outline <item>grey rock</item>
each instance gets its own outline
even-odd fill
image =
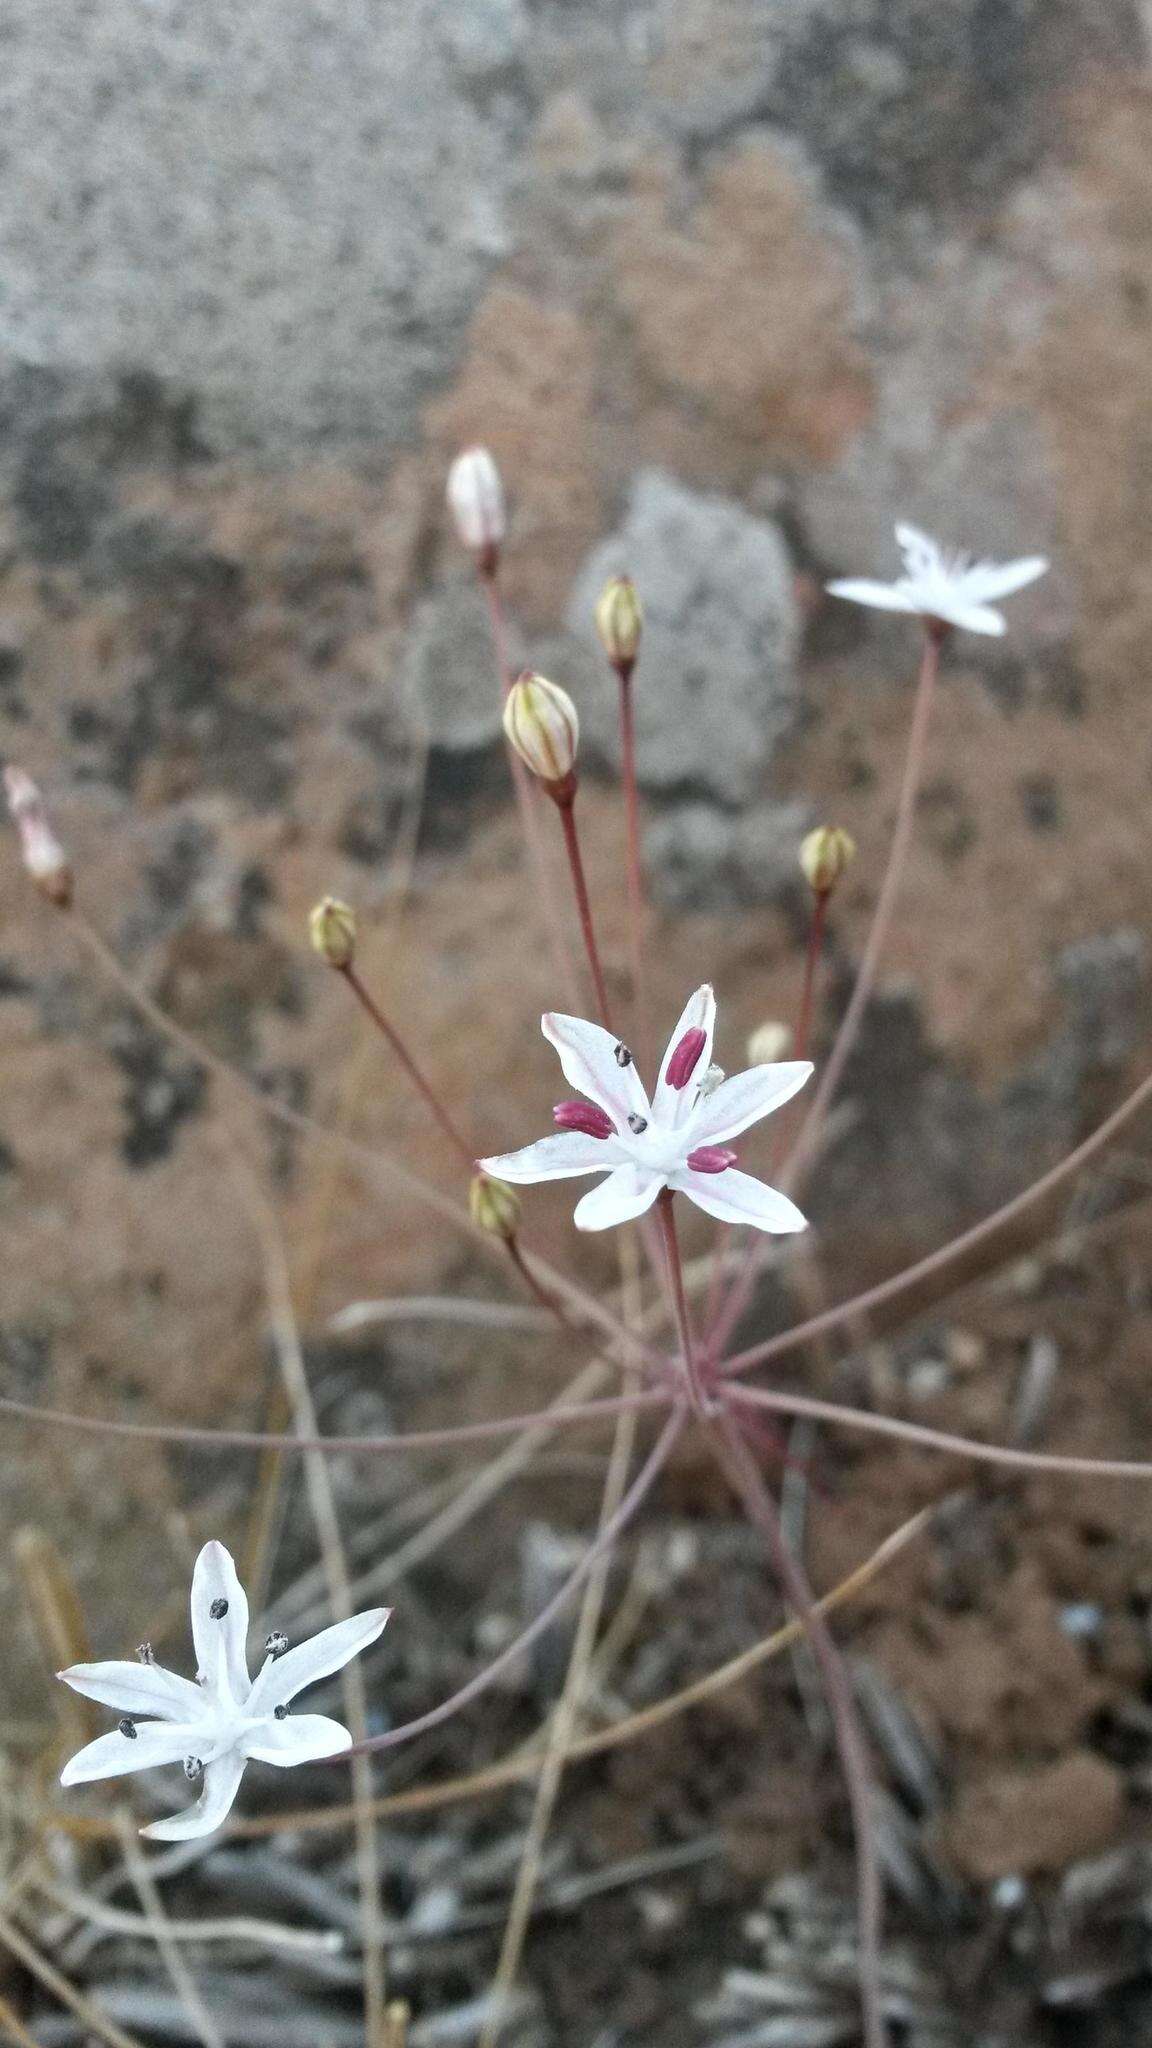
[[[445,49],[460,76],[474,86],[491,87],[512,82],[525,56],[529,26],[524,0],[469,0],[467,7],[443,10],[440,31]]]
[[[434,746],[458,753],[480,752],[500,736],[501,699],[485,602],[474,580],[447,585],[429,595],[417,607],[410,624],[398,678],[398,697],[415,731],[425,732]],[[510,629],[510,654],[518,666],[522,651],[514,629]]]
[[[526,29],[520,0],[469,0],[467,7],[417,0],[382,8],[371,0],[196,0],[12,1],[3,12],[0,99],[7,181],[0,350],[15,360],[59,368],[137,364],[201,394],[203,430],[212,448],[297,446],[315,440],[396,442],[411,430],[422,395],[448,370],[487,270],[510,246],[504,211],[526,108],[511,84]]]
[[[1121,927],[1063,947],[1053,965],[1053,983],[1064,1012],[1048,1042],[1009,1084],[1002,1103],[1005,1126],[1019,1131],[1023,1140],[1045,1138],[1050,1148],[1067,1148],[1114,1105],[1118,1077],[1137,1043],[1146,1020],[1148,973],[1147,943],[1140,933],[1129,927]]]
[[[792,730],[797,710],[796,658],[800,628],[790,557],[779,527],[722,498],[699,496],[660,471],[645,471],[638,477],[624,521],[616,534],[589,554],[577,580],[568,613],[569,630],[589,651],[595,647],[593,610],[608,577],[625,572],[634,578],[645,609],[645,631],[634,683],[639,777],[647,788],[668,793],[709,795],[730,806],[745,802],[758,791],[780,742]],[[601,656],[588,664],[589,700],[580,706],[589,735],[614,763],[619,757],[615,692]]]
[[[803,890],[796,856],[799,842],[813,818],[805,803],[758,804],[741,817],[701,802],[678,805],[654,819],[645,836],[645,854],[655,897],[664,907],[677,911],[712,911],[784,901]]]
[[[1067,1030],[1076,1043],[1085,1070],[1115,1070],[1131,1055],[1146,1020],[1145,1009],[1148,972],[1148,946],[1144,935],[1132,927],[1123,927],[1065,946],[1057,957],[1054,980],[1068,1007]]]

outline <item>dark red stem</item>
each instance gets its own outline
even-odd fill
[[[684,1286],[682,1266],[674,1215],[672,1190],[665,1188],[657,1198],[656,1208],[664,1252],[669,1285],[680,1337],[685,1375],[692,1406],[698,1414],[706,1413],[706,1402],[699,1370]]]
[[[564,787],[555,792],[554,798],[561,822],[583,940],[593,981],[600,1020],[606,1029],[612,1030],[608,997],[597,943],[575,816],[575,789]]]
[[[725,1414],[712,1427],[718,1455],[753,1524],[764,1534],[783,1595],[802,1625],[821,1676],[851,1806],[856,1846],[859,1977],[865,2048],[889,2048],[883,2013],[881,1969],[883,1893],[876,1843],[871,1767],[866,1742],[857,1716],[849,1672],[780,1525],[777,1510],[732,1416]]]
[[[634,704],[632,690],[633,663],[621,661],[615,665],[619,683],[621,750],[626,829],[626,879],[629,919],[630,968],[641,1058],[647,1054],[647,1007],[643,960],[643,945],[645,913],[638,784],[636,766]]]
[[[475,1157],[432,1085],[412,1057],[399,1033],[364,984],[353,965],[349,964],[339,970],[361,1006],[385,1039],[394,1055],[447,1139],[462,1159],[469,1174],[475,1172]]]

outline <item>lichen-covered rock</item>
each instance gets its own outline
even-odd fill
[[[576,582],[568,611],[569,631],[589,642],[596,601],[608,577],[625,572],[633,578],[644,606],[645,627],[634,681],[638,774],[645,787],[679,795],[704,794],[733,807],[759,791],[776,750],[795,722],[798,700],[795,665],[800,621],[787,545],[776,525],[720,498],[698,495],[658,471],[638,477],[620,529],[589,555]],[[609,676],[588,699],[587,727],[612,761],[619,761],[615,695]]]

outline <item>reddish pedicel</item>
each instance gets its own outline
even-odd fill
[[[729,1147],[704,1145],[698,1148],[688,1155],[687,1164],[691,1169],[708,1174],[719,1174],[736,1163],[737,1153]]]
[[[615,1134],[615,1127],[608,1115],[598,1106],[578,1100],[568,1100],[555,1105],[553,1113],[555,1123],[559,1129],[577,1131],[598,1139],[607,1139]]]
[[[672,1052],[665,1071],[665,1079],[670,1086],[678,1090],[685,1088],[690,1081],[708,1040],[705,1031],[698,1027],[693,1027],[685,1033]]]

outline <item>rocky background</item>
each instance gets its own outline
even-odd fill
[[[950,652],[912,862],[881,992],[853,1068],[846,1116],[816,1197],[837,1282],[885,1268],[1000,1198],[1115,1100],[1126,1069],[1147,1048],[1152,468],[1152,20],[1137,0],[254,0],[9,0],[0,25],[0,748],[43,780],[76,857],[82,901],[135,975],[184,1023],[291,1101],[406,1149],[447,1186],[453,1170],[302,941],[307,906],[329,887],[352,899],[372,929],[365,963],[483,1149],[534,1131],[554,1086],[533,1019],[556,995],[517,849],[484,616],[442,506],[447,461],[474,438],[494,449],[514,507],[506,586],[519,649],[580,697],[588,736],[587,828],[611,971],[625,966],[611,700],[590,639],[590,606],[606,572],[628,566],[651,611],[637,694],[662,1008],[707,973],[719,984],[727,1066],[755,1023],[794,1010],[804,927],[793,862],[797,833],[817,817],[849,826],[862,852],[834,917],[829,1017],[862,934],[885,850],[916,656],[909,627],[823,598],[827,575],[893,571],[892,520],[905,516],[980,554],[1051,553],[1051,576],[1010,603],[1010,636]],[[23,883],[10,841],[0,847],[0,1198],[3,1384],[73,1404],[217,1419],[252,1390],[262,1309],[254,1248],[221,1145],[218,1084],[140,1023]],[[266,1141],[316,1328],[348,1298],[458,1277],[459,1258],[402,1199],[279,1137]],[[165,1589],[188,1469],[172,1458],[27,1439],[6,1463],[5,1522],[98,1530],[101,1599],[115,1558]],[[564,1204],[542,1193],[541,1230],[571,1255]],[[140,1527],[166,1531],[152,1561],[140,1560]]]

